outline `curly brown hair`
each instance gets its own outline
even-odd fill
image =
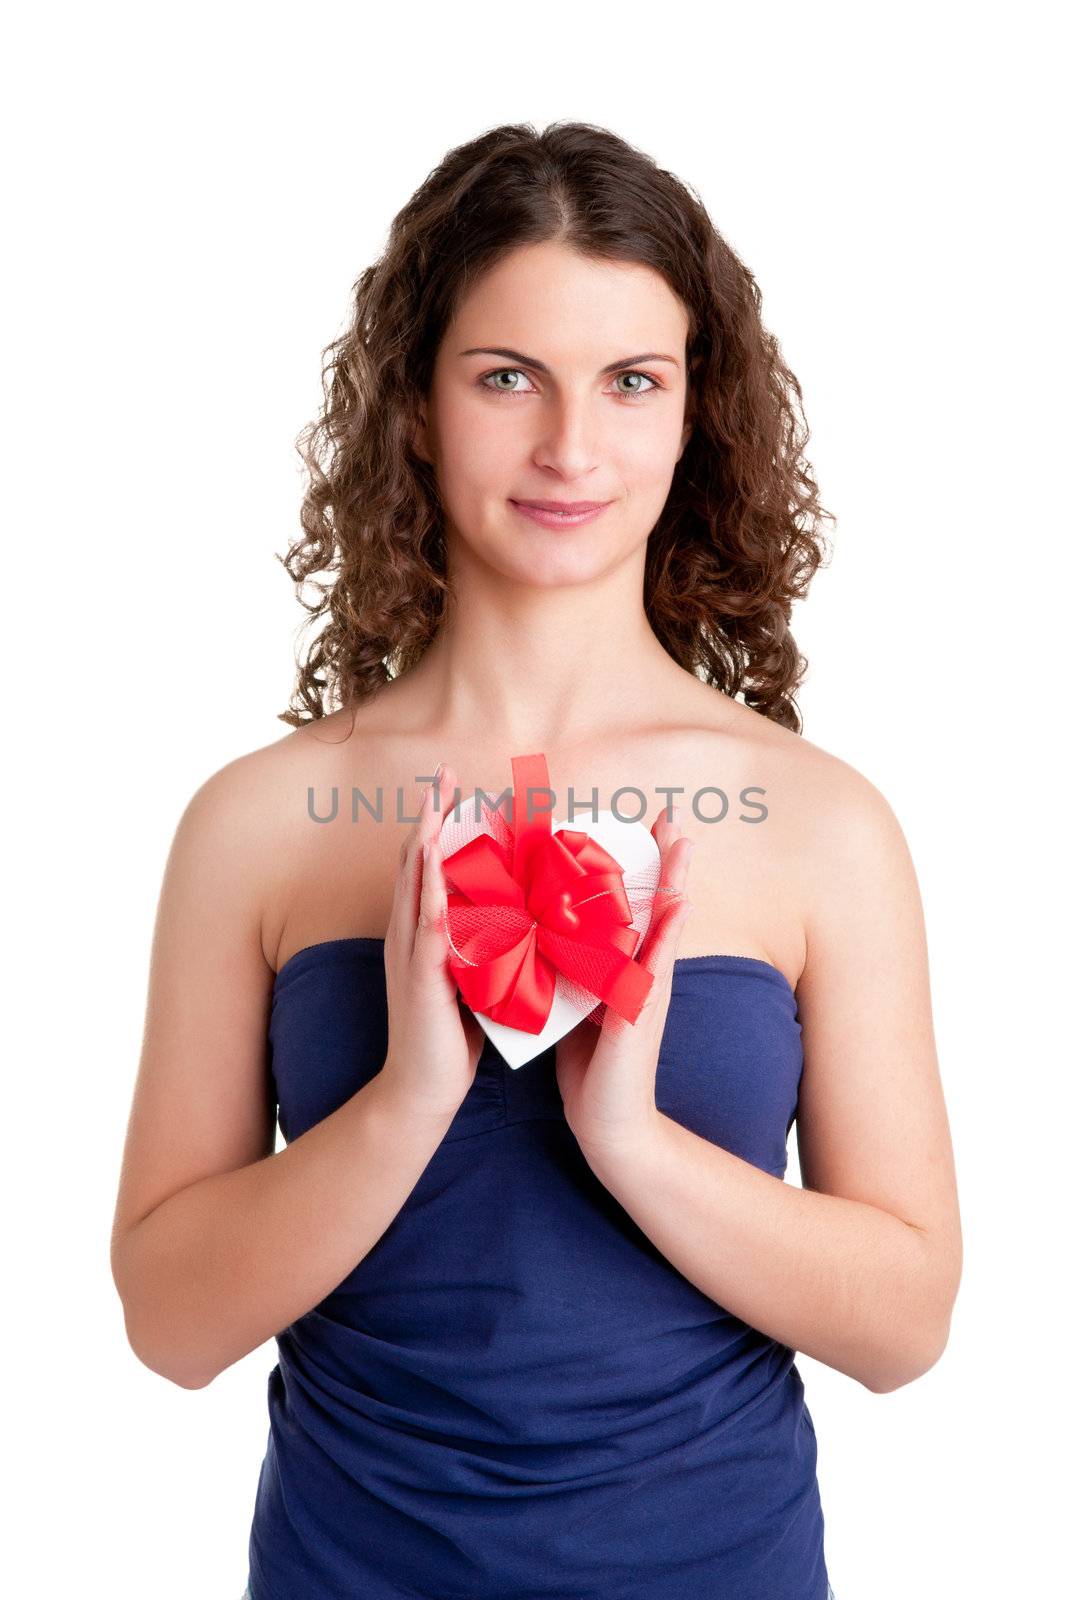
[[[643,599],[650,625],[671,657],[699,678],[796,732],[803,726],[792,694],[808,667],[788,628],[794,600],[803,597],[826,554],[821,524],[838,520],[820,507],[815,479],[802,453],[809,439],[800,385],[760,320],[762,295],[752,275],[714,226],[694,190],[615,134],[586,122],[557,122],[538,133],[531,124],[503,124],[451,150],[396,215],[381,259],[366,268],[353,286],[354,308],[348,328],[323,351],[323,410],[296,441],[311,478],[299,513],[303,535],[280,560],[293,580],[308,615],[300,632],[324,616],[281,721],[296,727],[363,700],[416,663],[435,636],[450,595],[442,508],[432,467],[413,452],[412,430],[420,402],[428,395],[437,349],[461,295],[505,254],[524,245],[559,241],[587,257],[643,264],[659,272],[688,309],[686,418],[693,428],[647,548]],[[311,604],[301,595],[304,583],[327,571],[335,576]]]

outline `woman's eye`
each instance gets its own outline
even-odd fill
[[[526,392],[517,387],[517,380],[525,379],[526,375],[516,369],[499,369],[485,375],[479,380],[482,386],[497,394]],[[644,380],[649,388],[638,388],[631,385],[620,391],[625,398],[639,397],[659,388],[660,384],[648,374],[634,371],[615,374],[614,382],[625,380]],[[499,384],[495,380],[509,380]]]
[[[617,379],[644,379],[654,389],[659,388],[659,383],[647,374],[632,371],[616,374]],[[625,393],[635,396],[650,392],[646,389],[629,388]]]
[[[514,380],[524,378],[524,374],[514,369],[502,369],[485,375],[481,381],[483,385],[497,393],[523,392],[516,389],[513,381],[505,387],[499,387],[492,381],[499,378]]]

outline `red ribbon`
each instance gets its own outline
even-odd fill
[[[552,830],[550,810],[532,803],[530,791],[543,791],[546,803],[551,796],[546,758],[542,754],[512,758],[514,800],[512,837],[506,846],[488,834],[480,834],[445,859],[444,872],[451,889],[448,895],[448,925],[455,953],[449,957],[449,968],[468,1007],[508,1027],[539,1034],[551,1010],[558,973],[595,995],[633,1024],[653,982],[653,974],[631,958],[639,940],[619,863],[587,833],[573,829]]]

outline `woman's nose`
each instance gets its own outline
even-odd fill
[[[537,465],[550,468],[569,479],[577,479],[590,472],[599,464],[599,447],[596,422],[592,405],[576,397],[572,399],[562,398],[550,402],[538,415],[534,458]]]

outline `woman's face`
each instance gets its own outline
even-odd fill
[[[611,568],[643,546],[659,516],[690,432],[685,424],[687,319],[684,306],[659,274],[642,265],[592,260],[556,243],[518,248],[483,276],[462,302],[438,350],[425,422],[416,435],[417,452],[434,465],[450,539],[502,574],[535,584],[586,580]],[[584,521],[542,523],[523,513],[516,502],[605,502],[604,510]]]

